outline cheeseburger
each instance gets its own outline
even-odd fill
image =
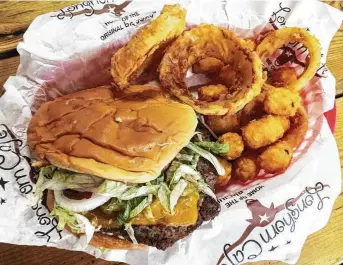
[[[56,99],[41,106],[30,122],[28,130],[28,143],[36,160],[32,163],[38,170],[35,196],[37,201],[44,198],[52,216],[58,219],[58,229],[67,229],[74,234],[81,235],[86,233],[86,227],[92,227],[94,232],[90,244],[98,247],[122,249],[140,248],[146,245],[164,250],[180,239],[187,236],[205,221],[211,220],[219,213],[220,207],[213,192],[217,175],[223,174],[224,169],[212,153],[227,152],[227,146],[210,140],[205,132],[199,129],[197,116],[191,107],[174,101],[156,86],[131,86],[124,92],[118,92],[110,87],[100,87],[71,94]]]

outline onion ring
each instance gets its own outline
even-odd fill
[[[121,48],[112,56],[111,63],[111,74],[116,86],[123,89],[136,82],[145,70],[150,68],[155,62],[160,60],[167,46],[179,35],[183,32],[185,25],[186,11],[178,5],[166,5],[162,10],[160,15],[150,23],[141,29],[126,45]]]
[[[307,113],[304,107],[300,106],[297,111],[294,117],[291,118],[291,126],[290,128],[285,134],[281,140],[286,142],[290,144],[294,148],[299,146],[303,140],[305,136],[308,129],[308,118]]]
[[[257,45],[256,44],[254,40],[252,39],[245,39],[246,44],[249,48],[249,49],[253,51],[255,50]]]
[[[256,51],[259,55],[262,61],[265,62],[268,57],[272,56],[274,52],[284,44],[291,42],[297,42],[301,43],[308,49],[310,58],[309,63],[304,71],[298,79],[280,88],[298,91],[302,89],[306,85],[308,81],[312,79],[316,73],[320,65],[320,60],[321,56],[320,47],[318,40],[304,29],[295,27],[289,27],[287,28],[279,29],[268,34],[257,47]],[[264,86],[267,89],[276,87],[270,84],[265,83]]]
[[[244,105],[260,93],[264,78],[262,71],[262,63],[256,52],[251,51],[247,46],[245,41],[238,38],[229,30],[211,25],[201,24],[201,25],[183,33],[168,49],[163,58],[159,68],[159,75],[162,86],[167,89],[183,102],[189,105],[199,113],[207,115],[223,115],[227,113],[234,114],[244,107]],[[198,61],[208,57],[212,57],[222,61],[224,65],[229,65],[234,69],[241,74],[240,78],[249,85],[240,87],[231,94],[227,94],[223,99],[219,99],[213,102],[208,102],[196,99],[192,96],[191,92],[187,87],[185,80],[186,74],[189,68]]]

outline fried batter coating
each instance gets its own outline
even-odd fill
[[[200,87],[198,91],[199,99],[205,101],[210,102],[215,101],[221,98],[222,97],[226,97],[224,96],[228,93],[228,89],[226,86],[219,84],[217,85],[212,85],[204,86]]]
[[[220,69],[224,66],[223,62],[216,58],[212,57],[207,57],[205,58],[200,60],[193,65],[192,69],[193,73],[201,73],[205,74],[210,73],[214,73],[220,71]]]
[[[225,85],[228,89],[230,93],[232,93],[236,91],[242,84],[243,83],[243,79],[241,74],[239,71],[235,70],[235,68],[230,65],[225,65],[220,71],[218,77],[219,81]]]
[[[267,83],[271,84],[276,87],[282,87],[287,86],[293,83],[298,79],[297,74],[295,69],[291,67],[284,67],[276,69],[272,72],[271,71],[271,76],[267,81]]]
[[[300,106],[297,111],[294,117],[291,118],[291,128],[287,131],[282,139],[282,140],[287,142],[288,143],[293,147],[298,147],[303,140],[306,133],[308,129],[308,117],[306,111],[303,106]]]
[[[254,40],[252,39],[245,39],[246,44],[250,50],[254,51],[255,50],[257,46]]]
[[[304,45],[308,49],[308,54],[310,59],[303,72],[296,80],[282,87],[286,89],[298,91],[302,89],[315,75],[320,65],[321,51],[320,45],[318,39],[310,33],[306,31],[306,29],[295,27],[288,27],[272,31],[266,35],[266,36],[256,48],[256,52],[260,55],[261,60],[264,62],[271,56],[281,47],[291,42],[298,42]],[[265,82],[264,87],[269,88],[274,86]]]
[[[222,143],[225,143],[229,145],[229,152],[224,156],[228,159],[231,160],[235,159],[241,155],[244,149],[244,145],[242,137],[238,134],[229,132],[224,134],[218,138],[218,141]]]
[[[230,30],[212,25],[202,24],[185,32],[173,42],[163,57],[159,69],[159,78],[162,86],[183,102],[191,106],[197,112],[206,115],[223,115],[227,113],[234,114],[243,108],[246,103],[250,101],[253,97],[260,93],[262,85],[265,81],[262,69],[262,64],[260,59],[255,52],[250,50],[246,45],[244,40],[240,39]],[[239,83],[240,86],[231,94],[220,100],[213,102],[208,102],[194,98],[186,83],[186,76],[188,69],[194,65],[197,61],[207,57],[214,57],[218,59],[225,65],[229,65],[234,66],[235,72],[242,82]]]
[[[266,95],[264,103],[264,108],[267,113],[271,114],[289,116],[294,116],[301,102],[301,98],[298,92],[284,89],[278,89],[270,88],[266,93]]]
[[[218,135],[221,135],[228,132],[240,132],[240,121],[238,113],[232,115],[226,114],[221,116],[217,115],[211,115],[205,116],[205,119],[206,123],[213,132]]]
[[[259,174],[260,168],[257,162],[257,155],[253,153],[248,153],[250,154],[244,154],[233,162],[233,177],[243,182],[245,182],[254,178]]]
[[[284,116],[267,115],[262,117],[261,119],[251,121],[251,122],[242,129],[242,135],[245,143],[249,148],[253,149],[257,149],[275,142],[283,136],[285,132],[290,128],[290,122],[288,118]]]
[[[178,5],[166,5],[162,10],[160,15],[150,23],[144,27],[124,46],[117,51],[111,58],[111,74],[116,85],[120,88],[126,88],[141,76],[145,69],[148,69],[154,60],[156,51],[163,52],[174,39],[184,31],[185,25],[186,11]],[[165,48],[161,51],[161,46]]]
[[[243,126],[247,125],[250,121],[261,118],[262,116],[266,114],[264,107],[265,92],[262,92],[251,101],[242,109],[240,117],[241,125],[242,126]]]
[[[225,159],[217,157],[217,158],[221,164],[224,168],[225,170],[225,174],[223,175],[219,175],[216,180],[216,185],[223,186],[227,185],[227,184],[231,178],[232,168],[232,164]]]
[[[270,146],[266,148],[266,149],[258,158],[258,162],[261,168],[265,170],[266,172],[271,173],[280,173],[285,171],[289,165],[292,158],[293,154],[292,146],[288,143],[285,141],[278,141]]]

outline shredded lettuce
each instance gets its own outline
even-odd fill
[[[195,156],[192,155],[180,153],[179,152],[176,156],[176,159],[180,161],[181,162],[191,162],[193,161],[193,157]]]
[[[229,145],[218,142],[208,141],[201,141],[197,142],[194,142],[194,144],[214,154],[223,155],[227,154],[229,151]]]
[[[200,156],[200,155],[190,150],[191,149],[183,148],[176,156],[176,161],[180,162],[180,163],[189,165],[193,168],[195,169],[197,166]]]
[[[124,225],[124,226],[131,222],[131,220],[141,213],[145,209],[151,204],[153,200],[153,196],[151,194],[144,198],[140,197],[138,197],[126,202],[125,210],[118,215],[117,219],[120,225]]]
[[[47,179],[44,174],[45,172],[44,168],[41,168],[43,169],[39,172],[39,176],[36,185],[35,193],[34,198],[35,202],[38,202],[41,198],[43,195],[43,194],[45,187],[43,186],[47,184],[45,183],[49,181],[48,177]],[[52,178],[52,174],[50,173],[51,174],[51,178]]]
[[[190,164],[191,167],[195,169],[197,168],[198,160],[199,162],[200,155],[196,153],[196,154],[193,155],[193,159]]]
[[[133,228],[132,227],[131,223],[125,223],[124,228],[128,234],[130,238],[134,244],[138,244],[138,243],[135,237]]]
[[[163,174],[161,175],[157,178],[154,180],[150,181],[150,184],[153,185],[158,185],[164,182],[165,180],[165,175]]]
[[[198,172],[192,167],[188,165],[179,163],[179,162],[172,163],[173,168],[172,171],[167,172],[168,176],[169,187],[173,187],[180,179],[182,177],[185,175],[194,175],[197,179],[201,178],[201,176],[199,172]]]
[[[204,181],[204,180],[200,179],[202,180],[199,180],[196,184],[197,187],[199,191],[211,197],[215,200],[217,200],[216,196],[214,192],[212,190]]]
[[[92,191],[100,185],[104,180],[101,178],[92,175],[86,174],[77,173],[62,169],[59,169],[54,172],[52,180],[56,183],[60,184],[64,184],[67,189],[71,189],[85,191]]]
[[[201,178],[201,174],[197,171],[191,167],[187,165],[181,165],[178,170],[180,170],[181,171],[183,176],[185,175],[187,176],[191,176],[196,180],[202,179]]]
[[[110,201],[100,207],[102,211],[108,214],[110,214],[116,211],[119,211],[124,209],[125,207],[125,203],[121,200],[117,198],[112,198]]]
[[[173,215],[174,213],[174,209],[177,203],[178,199],[179,199],[186,188],[188,184],[188,183],[186,180],[182,179],[180,179],[173,189],[170,194],[170,211]]]
[[[77,222],[78,222],[81,228],[83,234],[80,237],[80,239],[78,243],[76,244],[80,244],[80,245],[82,249],[86,249],[94,234],[95,230],[95,228],[89,220],[85,216],[76,213],[75,216],[77,218]]]
[[[47,179],[52,179],[54,172],[58,169],[54,166],[50,165],[51,166],[42,167],[40,170],[40,174],[46,178]]]
[[[155,217],[154,216],[151,208],[150,205],[146,207],[143,212],[144,216],[148,219],[152,221],[155,221]]]
[[[166,174],[166,181],[169,183],[173,178],[177,169],[183,164],[179,162],[174,160],[170,165],[166,171],[165,176]]]
[[[43,195],[44,190],[48,188],[45,187],[49,186],[49,181],[51,180],[56,169],[56,167],[52,166],[48,166],[41,168],[41,170],[39,172],[39,176],[36,184],[36,188],[34,198],[35,202],[38,202],[41,198]]]
[[[111,249],[103,247],[99,247],[100,252],[103,254],[104,254],[111,250]]]
[[[157,196],[161,204],[165,211],[170,212],[170,192],[171,192],[167,184],[166,183],[162,183],[158,191]]]
[[[169,183],[169,188],[174,187],[174,186],[178,181],[179,183],[180,178],[185,174],[187,174],[186,172],[188,168],[188,166],[184,164],[180,164],[178,168],[175,171]]]
[[[130,212],[129,216],[129,220],[131,220],[141,213],[147,207],[151,204],[153,199],[151,194],[149,196],[145,198]]]
[[[225,173],[225,169],[214,155],[198,146],[193,143],[190,142],[186,147],[197,153],[201,156],[206,159],[214,166],[216,170],[219,175],[224,175]]]
[[[185,164],[180,164],[178,168],[173,172],[175,173],[171,176],[171,180],[169,182],[169,188],[173,188],[178,181],[179,181],[181,177],[185,178],[187,176],[191,176],[195,179],[197,180],[201,178],[201,177],[200,173],[190,166]]]
[[[189,194],[195,191],[201,192],[212,197],[212,198],[217,199],[214,193],[208,185],[204,181],[200,173],[194,169],[191,165],[183,164],[174,160],[166,173],[169,186],[165,183],[160,184],[160,187],[158,191],[157,196],[161,204],[165,210],[173,214],[174,208],[176,206],[178,199],[186,193]],[[185,188],[190,187],[188,190]]]
[[[67,225],[68,225],[72,231],[72,232],[77,233],[81,233],[85,232],[85,229],[83,224],[79,222],[77,217],[75,213],[67,210],[63,208],[56,204],[53,210],[51,211],[50,216],[58,219],[58,223],[57,228],[59,230],[63,230],[66,224]]]
[[[117,218],[118,222],[120,225],[124,225],[125,223],[129,222],[129,216],[132,208],[132,204],[130,201],[126,203],[125,210],[119,214]]]
[[[129,200],[134,198],[137,197],[147,196],[151,194],[156,195],[158,190],[158,185],[148,185],[146,186],[136,187],[132,187],[126,191],[117,198],[120,198],[122,200]]]
[[[128,185],[121,182],[107,180],[96,190],[97,194],[101,194],[101,195],[114,197],[124,201],[130,200],[137,197],[147,196],[150,194],[156,195],[158,190],[159,185],[152,185],[149,183],[143,186],[140,186]]]
[[[39,177],[36,184],[35,197],[35,202],[39,201],[43,194],[44,190],[48,189],[53,190],[59,190],[72,189],[80,191],[94,191],[103,181],[103,179],[91,175],[75,173],[67,170],[57,168],[53,166],[42,167],[39,173]]]
[[[109,196],[119,198],[123,193],[129,189],[129,186],[121,182],[115,181],[106,180],[97,188],[96,193],[106,196]]]
[[[188,184],[186,188],[182,194],[181,196],[184,197],[186,197],[196,192],[198,193],[199,191],[196,184],[188,181]]]
[[[203,141],[204,140],[202,134],[202,132],[198,131],[196,131],[193,136],[197,137],[199,141]]]
[[[184,171],[187,172],[187,173],[182,176],[182,177],[190,183],[194,185],[197,189],[199,191],[215,199],[216,201],[216,197],[214,193],[210,187],[205,183],[201,176],[199,172],[198,172],[193,169],[193,172],[189,171]],[[185,164],[184,166],[186,166]]]

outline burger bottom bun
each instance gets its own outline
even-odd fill
[[[142,249],[147,247],[146,245],[140,244],[134,244],[127,240],[119,238],[120,237],[104,234],[99,232],[95,232],[90,242],[88,243],[95,247],[102,247],[110,249],[128,249],[126,250],[135,249]],[[47,205],[49,212],[50,210],[51,212],[54,207],[54,201],[55,203],[54,195],[53,191],[49,190],[47,196],[46,206]],[[71,233],[78,237],[82,234],[73,233],[70,228],[66,225],[65,229],[69,231]]]

